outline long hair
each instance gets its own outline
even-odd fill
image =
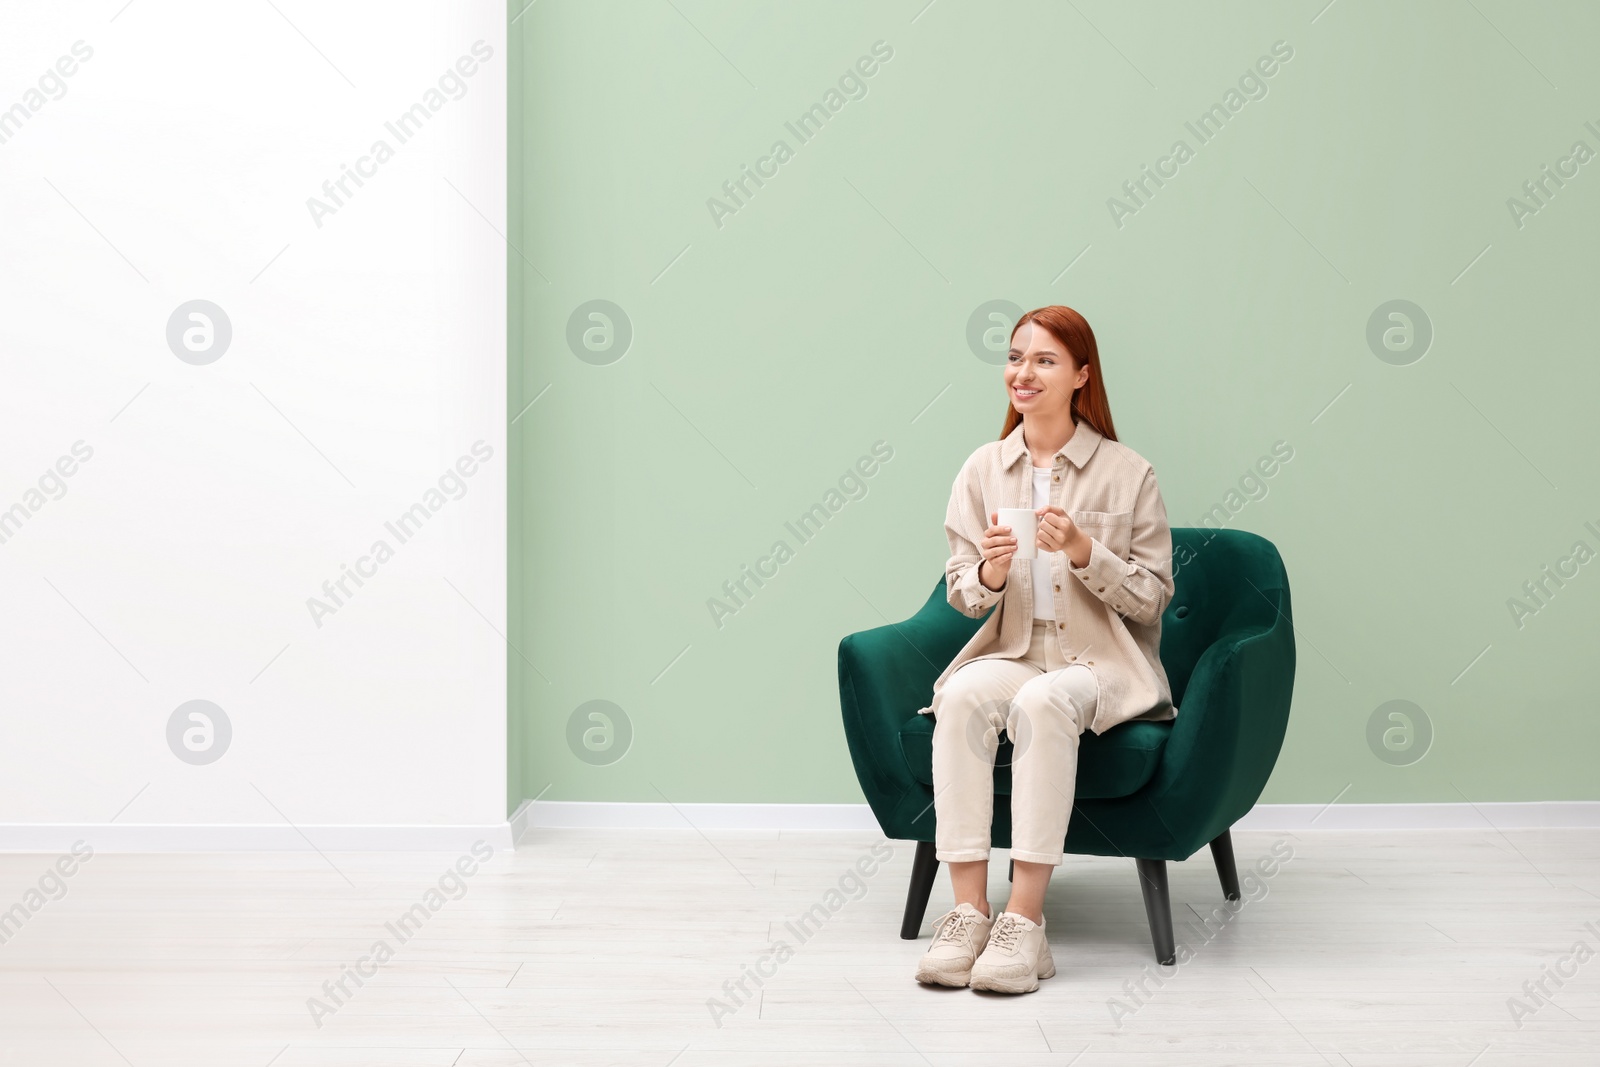
[[[1074,421],[1085,421],[1106,438],[1117,441],[1102,376],[1097,345],[1093,331],[1081,314],[1068,306],[1051,305],[1023,313],[1013,328],[1012,338],[1022,325],[1032,322],[1045,329],[1065,346],[1075,365],[1074,370],[1087,364],[1090,374],[1085,384],[1074,392],[1070,407]],[[1022,417],[1008,399],[1001,439],[1005,438],[1022,422]]]

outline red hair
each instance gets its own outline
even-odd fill
[[[1051,305],[1024,313],[1012,329],[1012,338],[1022,325],[1032,322],[1046,330],[1065,347],[1077,370],[1086,365],[1090,372],[1085,384],[1074,392],[1071,404],[1071,412],[1075,421],[1085,421],[1106,438],[1117,441],[1102,377],[1097,345],[1093,331],[1081,314],[1068,306]],[[1022,417],[1008,399],[1007,410],[1000,439],[1004,439],[1021,423]]]

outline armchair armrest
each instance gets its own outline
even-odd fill
[[[847,743],[859,783],[881,826],[889,836],[911,837],[906,821],[927,803],[927,787],[914,781],[901,750],[897,733],[906,720],[931,702],[933,682],[982,624],[982,619],[968,618],[948,605],[943,577],[921,609],[911,618],[845,636],[839,644],[838,663],[841,706]],[[918,803],[906,814],[906,793],[916,792]]]
[[[1271,773],[1285,735],[1292,696],[1295,650],[1291,625],[1280,612],[1271,625],[1240,628],[1225,633],[1202,654],[1192,674],[1156,774],[1142,792],[1176,840],[1185,844],[1190,854],[1246,814],[1259,797]]]

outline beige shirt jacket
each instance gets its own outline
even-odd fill
[[[1034,508],[1031,463],[1021,422],[1006,438],[981,445],[963,465],[953,485],[945,525],[951,551],[945,572],[950,605],[973,619],[995,607],[982,626],[934,682],[934,702],[918,714],[935,713],[944,683],[962,665],[985,658],[1023,658],[1030,642],[1034,617],[1033,584],[1025,566],[1049,566],[1055,599],[1056,632],[1065,661],[1092,667],[1100,688],[1092,729],[1097,735],[1129,719],[1167,720],[1176,717],[1166,673],[1159,657],[1161,617],[1174,592],[1171,531],[1153,467],[1132,449],[1107,438],[1080,418],[1072,436],[1054,458],[1050,496],[1093,541],[1086,567],[1073,567],[1065,551],[1040,553],[1035,561],[1014,560],[1004,587],[991,591],[980,583],[981,543],[990,513],[1001,507]]]

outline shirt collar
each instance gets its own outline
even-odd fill
[[[1058,451],[1057,456],[1063,456],[1080,470],[1095,450],[1103,436],[1082,418],[1076,420],[1076,429],[1063,448]],[[1008,469],[1028,451],[1024,439],[1024,425],[1021,421],[1001,443],[1001,457],[1003,467]]]

